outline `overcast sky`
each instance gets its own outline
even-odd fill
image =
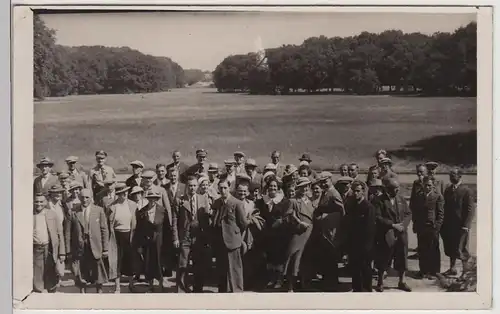
[[[147,54],[170,57],[184,68],[195,68],[212,71],[227,55],[245,53],[256,50],[259,36],[263,48],[271,48],[286,44],[300,44],[308,37],[324,35],[328,37],[356,35],[363,31],[368,31],[378,33],[388,29],[399,29],[405,32],[419,32],[430,34],[439,31],[448,33],[477,19],[474,14],[371,13],[342,13],[338,12],[322,13],[240,13],[218,12],[206,13],[162,12],[145,13],[51,14],[42,16],[48,27],[57,30],[57,44],[76,46],[83,45],[128,46]]]

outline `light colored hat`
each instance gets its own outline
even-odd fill
[[[296,187],[300,187],[304,186],[312,184],[311,183],[311,181],[306,177],[301,177],[297,180],[296,185]]]
[[[219,171],[218,164],[216,163],[210,163],[208,168],[208,172],[217,172]]]
[[[39,167],[46,165],[47,165],[51,167],[55,164],[54,163],[50,158],[44,157],[43,157],[37,165],[37,167],[41,168]]]
[[[331,178],[332,176],[332,174],[331,173],[327,171],[324,171],[320,173],[318,177],[318,180],[323,181],[324,181]]]
[[[240,156],[245,157],[246,155],[241,151],[237,151],[232,155],[236,156]]]
[[[264,173],[263,178],[264,181],[271,176],[276,176],[274,172],[270,171],[268,171]]]
[[[88,197],[92,197],[92,191],[91,193],[90,189],[83,189],[81,192],[81,196]]]
[[[205,181],[209,181],[209,178],[205,175],[201,175],[198,180],[198,184],[200,185]]]
[[[58,185],[55,185],[51,186],[49,190],[48,189],[48,193],[61,193],[65,191],[65,190],[62,186],[57,184]]]
[[[78,181],[74,181],[70,183],[69,190],[70,191],[74,189],[78,188],[82,189],[83,187],[83,185]]]
[[[145,192],[144,191],[140,186],[136,186],[132,187],[132,188],[129,194],[131,195],[133,194]]]
[[[138,160],[136,160],[129,163],[131,164],[129,165],[139,167],[141,168],[144,168],[144,163]]]
[[[431,162],[427,162],[426,161],[425,166],[428,170],[432,170],[436,169],[439,165],[437,162],[429,161]]]
[[[198,149],[197,151],[196,149],[196,154],[197,158],[199,156],[206,157],[208,153],[207,152],[205,149]]]
[[[118,183],[115,189],[115,194],[120,194],[125,192],[129,190],[131,188],[129,187],[124,183]]]
[[[349,184],[353,182],[355,180],[352,178],[347,176],[344,176],[340,177],[337,181],[337,183],[342,184]]]
[[[70,156],[68,157],[64,160],[68,163],[76,163],[78,161],[78,157],[76,156]]]
[[[276,164],[272,163],[268,163],[264,168],[265,171],[270,170],[277,170],[277,168]]]
[[[245,166],[248,167],[257,167],[257,164],[255,160],[250,158],[246,160]]]
[[[308,165],[309,165],[309,162],[305,160],[301,160],[303,161],[300,161],[299,166]]]
[[[162,196],[159,193],[153,190],[149,190],[149,192],[148,190],[145,196],[147,198],[159,198]]]
[[[235,164],[235,161],[233,160],[228,159],[224,161],[224,164],[227,166],[231,166]]]
[[[245,173],[239,173],[236,175],[236,179],[239,180],[245,180],[250,182],[251,180],[250,176],[249,176]]]
[[[151,170],[147,170],[143,172],[142,175],[143,178],[151,179],[155,177],[156,175],[157,174],[153,171]]]

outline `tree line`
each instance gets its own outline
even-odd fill
[[[328,38],[324,36],[307,38],[301,45],[284,45],[278,48],[266,49],[264,61],[255,53],[227,56],[216,68],[213,74],[214,83],[219,92],[247,92],[255,94],[285,94],[301,92],[336,92],[362,94],[393,93],[419,93],[435,95],[476,95],[477,86],[476,55],[477,38],[476,23],[472,22],[466,26],[458,28],[452,33],[440,32],[430,35],[419,33],[404,33],[398,30],[388,30],[379,34],[364,32],[356,36]]]
[[[40,99],[51,96],[63,96],[77,94],[114,94],[160,92],[179,87],[184,87],[187,82],[183,68],[178,64],[167,57],[157,57],[145,54],[127,47],[120,47],[116,48],[100,46],[91,46],[69,47],[56,44],[56,34],[54,30],[47,27],[39,15],[34,15],[34,97]],[[197,78],[190,78],[191,82]]]

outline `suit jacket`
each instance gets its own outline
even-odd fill
[[[219,216],[221,220],[222,236],[224,244],[228,250],[233,250],[241,247],[242,243],[242,235],[248,224],[243,203],[232,196],[229,196],[224,205],[222,198],[215,200],[212,206],[214,213],[214,222],[216,222]]]
[[[314,213],[315,222],[319,228],[322,237],[328,241],[333,247],[340,247],[343,237],[342,232],[339,232],[345,212],[343,201],[339,192],[332,186],[329,190],[324,191],[319,201],[318,206]]]
[[[95,204],[91,204],[90,207],[89,224],[86,226],[84,214],[81,205],[78,211],[70,212],[69,217],[65,223],[65,233],[66,251],[72,254],[77,258],[82,256],[84,251],[84,237],[86,229],[89,235],[91,251],[95,259],[100,259],[103,252],[108,251],[109,241],[109,236],[108,221],[103,209]]]
[[[91,189],[91,185],[89,181],[88,175],[83,171],[80,171],[75,169],[74,172],[67,171],[70,176],[71,181],[76,181],[82,184],[83,188],[86,189]]]
[[[433,191],[428,195],[423,191],[416,195],[412,211],[412,219],[417,233],[421,232],[430,231],[439,232],[443,222],[444,216],[444,198],[440,193]]]
[[[462,184],[460,184],[455,192],[451,185],[446,188],[444,196],[444,216],[443,229],[447,228],[454,229],[459,229],[463,227],[471,229],[470,228],[475,212],[475,207],[472,190]]]
[[[136,179],[133,175],[129,177],[125,182],[126,185],[131,188],[135,186],[139,186],[141,185],[137,183]]]
[[[416,204],[417,200],[417,196],[424,192],[424,189],[423,182],[417,179],[413,183],[411,193],[409,206],[413,214],[417,205]]]
[[[386,193],[374,200],[374,205],[376,210],[377,232],[377,240],[379,244],[384,244],[388,246],[393,246],[397,238],[401,238],[404,243],[408,243],[407,234],[407,228],[411,220],[411,212],[405,199],[400,195],[396,195],[394,205],[392,205],[389,197]],[[392,224],[402,223],[404,228],[401,233],[395,230],[392,226]]]
[[[66,254],[65,243],[64,238],[63,229],[61,225],[58,220],[58,218],[55,212],[49,209],[45,209],[45,218],[48,231],[49,239],[49,244],[52,249],[52,256],[53,260],[57,263],[59,256],[65,256]]]
[[[114,226],[115,222],[116,208],[116,199],[107,209],[106,214],[108,218],[109,234],[109,251],[108,255],[109,267],[109,272],[108,276],[111,279],[117,278],[118,250],[116,237]],[[132,241],[136,227],[136,217],[137,205],[134,201],[127,200],[130,211],[132,216],[130,228],[130,241],[132,244]]]
[[[38,193],[47,194],[50,187],[54,185],[59,184],[59,181],[56,175],[49,174],[48,179],[42,187],[42,176],[39,176],[34,179],[33,187],[33,191],[34,195]]]
[[[149,219],[146,207],[143,208],[136,211],[136,219],[137,223],[133,238],[133,246],[136,248],[141,247],[151,242],[155,242],[158,252],[160,252],[163,244],[163,230],[165,223],[165,216],[166,210],[160,205],[156,204],[155,216],[152,223]]]
[[[116,180],[116,175],[113,168],[107,165],[103,165],[102,169],[101,169],[96,166],[91,169],[90,168],[89,176],[91,183],[92,190],[94,194],[94,198],[96,198],[97,194],[104,190],[105,189],[104,185],[104,181],[109,180]]]
[[[176,166],[175,166],[173,162],[167,165],[166,168],[169,169],[173,167],[176,167],[180,175],[184,173],[189,167],[187,164],[181,161],[180,161],[178,165]]]
[[[174,241],[179,241],[186,244],[191,244],[195,242],[197,237],[203,237],[202,234],[208,230],[210,223],[210,206],[208,198],[198,194],[195,194],[196,204],[196,208],[192,209],[188,195],[183,195],[179,200],[178,206],[176,208],[173,212]]]
[[[360,204],[353,198],[346,204],[347,212],[345,219],[345,228],[346,236],[345,241],[346,247],[351,254],[358,254],[365,255],[373,253],[373,247],[375,243],[376,227],[375,207],[365,198]]]
[[[174,208],[179,205],[178,204],[180,199],[185,193],[186,189],[186,185],[180,182],[177,183],[177,188],[174,193],[171,188],[173,183],[169,182],[165,187],[168,197],[169,200],[172,208]]]
[[[262,174],[258,173],[255,173],[254,177],[251,180],[251,185],[250,187],[252,190],[256,188],[257,186],[260,190],[261,188],[261,193],[262,191]]]
[[[192,175],[197,177],[201,174],[204,173],[208,175],[208,163],[204,162],[206,163],[201,164],[201,165],[197,163],[189,167],[182,173],[180,173],[179,181],[185,184],[187,183],[187,178]]]

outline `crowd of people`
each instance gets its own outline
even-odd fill
[[[258,171],[257,162],[239,151],[234,153],[234,158],[224,161],[224,171],[215,163],[208,163],[206,150],[200,148],[196,153],[197,163],[191,166],[185,164],[179,151],[173,152],[171,164],[157,164],[154,170],[148,170],[140,160],[130,162],[133,173],[125,182],[119,182],[113,168],[106,164],[107,152],[96,151],[96,165],[86,173],[77,167],[78,158],[72,155],[66,159],[68,169],[55,175],[52,170],[54,163],[48,158],[41,159],[37,165],[41,173],[34,181],[33,240],[33,288],[35,292],[56,292],[66,268],[70,270],[77,286],[83,294],[93,285],[100,294],[104,283],[115,282],[115,293],[121,293],[121,279],[128,278],[130,292],[134,290],[138,281],[145,279],[151,292],[156,279],[162,291],[164,278],[175,276],[177,292],[201,292],[210,280],[216,280],[219,292],[266,291],[273,289],[289,291],[306,291],[317,281],[321,291],[330,292],[339,291],[339,264],[343,263],[352,278],[352,291],[357,292],[371,292],[373,276],[376,280],[375,291],[383,292],[387,270],[391,267],[399,273],[398,289],[412,291],[405,279],[408,261],[408,229],[411,222],[418,239],[419,279],[457,275],[456,260],[461,260],[465,268],[469,259],[468,242],[475,206],[472,190],[461,183],[462,169],[455,168],[450,171],[448,185],[436,178],[437,162],[428,162],[417,166],[409,203],[401,194],[397,175],[392,168],[392,161],[383,149],[378,152],[365,180],[360,178],[358,165],[354,163],[341,165],[339,180],[334,180],[331,171],[313,171],[309,154],[305,153],[300,157],[298,166],[281,164],[279,151],[271,152],[271,162]],[[450,269],[441,274],[440,236],[443,242],[445,253],[450,259]]]

